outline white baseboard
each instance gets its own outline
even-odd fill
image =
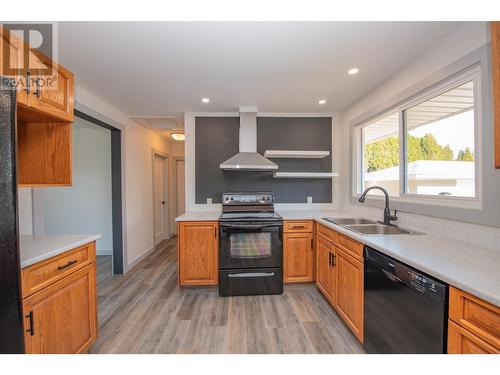
[[[113,250],[105,250],[99,249],[101,250],[96,250],[96,255],[99,256],[112,256],[113,254]]]
[[[141,261],[153,251],[155,250],[155,246],[153,246],[153,247],[126,265],[125,273],[129,271],[133,268]]]

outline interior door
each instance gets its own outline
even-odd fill
[[[168,223],[166,189],[166,159],[158,155],[154,155],[153,162],[153,197],[154,213],[153,211],[154,219],[154,231],[155,245],[168,237]]]

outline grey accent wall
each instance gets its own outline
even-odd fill
[[[311,196],[314,203],[332,203],[332,179],[274,179],[271,172],[248,172],[222,171],[219,167],[220,163],[237,153],[239,142],[239,117],[196,117],[195,124],[195,197],[196,204],[204,204],[208,198],[212,198],[213,203],[220,203],[222,191],[274,191],[278,203],[306,203],[307,196]],[[332,151],[332,121],[331,117],[301,118],[257,117],[257,151],[263,155],[266,149],[299,150],[325,150]],[[330,156],[322,159],[273,159],[279,166],[279,171],[332,172],[332,160]]]

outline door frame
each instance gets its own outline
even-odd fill
[[[123,138],[122,130],[76,109],[74,111],[75,116],[111,131],[111,172],[112,208],[113,260],[113,274],[123,274],[125,267],[124,263],[125,257],[124,251],[123,228],[124,216],[123,209],[123,200],[122,171],[122,144]]]
[[[181,157],[173,157],[173,160],[175,164],[175,183],[176,181],[175,188],[175,214],[176,218],[179,214],[178,205],[178,197],[179,193],[178,186],[178,179],[177,181],[178,173],[178,163],[179,161],[183,161],[185,163],[185,157],[183,156]],[[184,191],[185,189],[185,181],[186,179],[184,177]],[[186,205],[184,202],[184,206],[186,207]],[[184,170],[185,168],[185,164],[184,165]]]
[[[167,203],[165,208],[163,208],[164,212],[163,228],[165,232],[164,239],[170,239],[170,191],[169,187],[170,177],[170,155],[157,149],[152,148],[151,154],[152,180],[152,196],[153,218],[152,233],[153,231],[153,248],[160,242],[156,243],[156,237],[154,221],[154,205],[155,201],[154,192],[155,175],[154,170],[154,162],[156,155],[163,159],[163,184],[162,182],[163,190],[163,196]]]

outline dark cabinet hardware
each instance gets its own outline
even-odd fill
[[[165,205],[166,202],[164,201],[160,202],[163,204],[161,205]]]
[[[31,73],[28,71],[26,75],[26,86],[25,90],[29,95],[31,92]]]
[[[329,252],[329,266],[332,266],[332,254],[333,253]]]
[[[33,315],[33,311],[30,311],[30,313],[24,317],[29,318],[29,329],[26,330],[26,332],[30,332],[31,336],[34,336],[34,328]]]
[[[62,266],[60,266],[59,265],[58,270],[62,270],[78,262],[76,261],[78,260],[72,260],[74,261],[70,261],[66,264]]]
[[[215,238],[217,238],[217,227],[215,227],[214,230]]]
[[[39,78],[36,78],[34,82],[35,84],[35,91],[34,93],[37,98],[40,98],[41,97],[41,93],[39,81]]]
[[[314,249],[313,240],[312,238],[311,240],[311,250],[313,250]]]
[[[301,225],[297,226],[293,226],[293,229],[303,229],[306,227],[304,225]]]

